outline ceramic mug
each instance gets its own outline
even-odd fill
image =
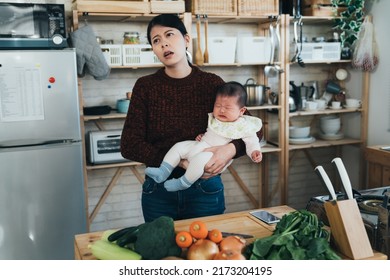
[[[336,94],[340,93],[341,89],[340,85],[333,81],[328,81],[326,85],[326,92],[334,94]]]
[[[316,102],[312,101],[307,101],[305,105],[305,109],[311,111],[316,110],[318,106],[318,104]]]
[[[357,99],[353,99],[349,98],[351,99],[346,99],[346,105],[347,107],[356,108],[361,106],[361,101]]]
[[[130,103],[130,100],[128,99],[121,99],[117,100],[117,112],[120,113],[127,113]]]
[[[324,110],[326,106],[326,100],[324,99],[315,99],[314,102],[318,104],[317,105],[318,110]]]
[[[332,101],[332,108],[335,109],[339,109],[341,106],[341,102],[337,101]]]

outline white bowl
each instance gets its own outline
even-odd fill
[[[340,117],[334,116],[324,116],[320,118],[320,122],[323,123],[340,123]]]
[[[320,118],[320,128],[323,133],[328,135],[332,135],[337,134],[340,130],[341,126],[341,122],[340,117],[334,116],[325,116]]]
[[[336,134],[340,131],[341,126],[339,125],[323,125],[321,126],[320,127],[321,131],[325,134],[331,135]]]
[[[309,137],[310,133],[310,126],[302,127],[295,126],[291,126],[290,128],[289,126],[289,137],[292,138],[305,138]]]

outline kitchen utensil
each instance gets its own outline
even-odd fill
[[[275,42],[274,39],[274,29],[272,23],[270,23],[269,28],[269,32],[271,49],[270,56],[270,60],[267,66],[265,67],[264,72],[266,77],[275,77],[277,73],[275,71],[273,63],[274,63]]]
[[[345,189],[348,199],[353,199],[353,195],[351,183],[348,175],[344,165],[341,159],[342,158],[337,157],[332,160],[332,164],[333,163],[336,165],[337,169],[342,181],[344,189]]]
[[[337,197],[333,186],[327,174],[322,166],[318,166],[314,169],[321,180],[322,184],[326,187],[331,195],[332,199],[333,200],[337,200]]]
[[[292,90],[290,90],[290,97],[292,97],[295,105],[295,110],[301,110],[302,108],[302,102],[301,95],[298,88],[293,81],[289,81],[290,85],[292,88]],[[291,99],[289,99],[290,111],[291,112],[292,112],[291,109]]]
[[[245,234],[238,233],[228,232],[222,232],[222,235],[224,238],[228,236],[238,236],[245,239],[249,238],[253,238],[254,237],[253,235]]]
[[[336,249],[343,254],[353,259],[360,259],[373,256],[373,252],[363,221],[357,202],[354,198],[351,184],[344,165],[341,158],[334,158],[332,161],[336,166],[348,198],[347,200],[326,202],[325,201],[324,205],[331,229],[331,231]]]
[[[209,61],[208,43],[208,18],[206,14],[204,15],[203,16],[204,20],[205,34],[204,33],[205,39],[205,44],[204,59],[204,63],[208,63]]]
[[[252,106],[256,106],[263,105],[265,101],[265,96],[266,92],[269,88],[263,85],[261,85],[257,84],[253,78],[249,78],[246,82],[244,86],[246,90],[247,94],[247,104],[245,105]]]
[[[298,62],[298,64],[302,67],[306,66],[305,65],[301,57],[302,48],[303,40],[303,35],[302,37],[303,30],[302,25],[303,27],[303,22],[301,17],[300,14],[299,14],[295,20],[294,23],[294,31],[295,49],[295,53],[292,59],[291,58],[291,62]],[[298,35],[298,25],[299,27],[299,38]]]
[[[277,56],[276,56],[278,61],[280,60],[279,56],[280,52],[280,41],[281,43],[280,34],[280,17],[279,15],[276,22],[275,33],[276,40],[275,44],[274,57],[274,62],[275,60],[275,54],[277,54]],[[278,73],[283,73],[284,71],[279,65],[275,64],[274,66]]]
[[[280,33],[279,24],[279,18],[276,22],[276,27],[274,28],[272,24],[273,23],[270,23],[269,30],[270,41],[271,45],[271,49],[270,60],[269,64],[265,67],[264,72],[266,77],[275,77],[280,73],[284,71],[280,66],[275,64],[275,54],[278,49],[279,52],[280,46],[280,36],[279,31]]]
[[[315,100],[320,98],[319,89],[319,85],[318,81],[307,81],[309,82],[305,82],[305,86],[306,84],[311,90],[311,96],[308,97],[314,100]]]
[[[201,49],[201,38],[200,27],[201,29],[200,15],[196,15],[196,21],[197,39],[197,49],[195,55],[195,64],[200,65],[200,66],[204,64],[204,58]]]

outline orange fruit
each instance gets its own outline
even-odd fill
[[[190,229],[189,231],[192,236],[197,239],[203,239],[207,238],[208,234],[208,230],[206,225],[204,222],[200,221],[195,221],[190,224]]]

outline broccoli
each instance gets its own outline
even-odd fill
[[[176,233],[175,235],[174,223],[172,218],[165,216],[161,216],[153,221],[139,225],[139,231],[134,246],[135,251],[141,255],[143,259],[148,260],[158,260],[168,256],[175,256],[177,257],[181,255],[181,248],[177,246],[175,239]]]

